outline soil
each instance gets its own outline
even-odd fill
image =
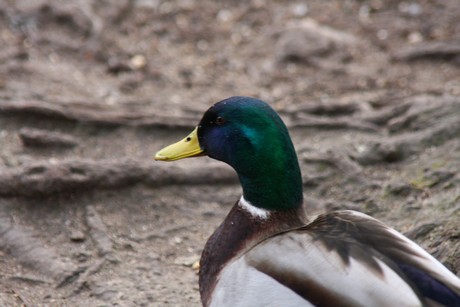
[[[459,276],[460,272],[460,7],[457,0],[417,1],[264,1],[156,1],[133,0],[107,1],[49,1],[3,0],[0,9],[0,306],[200,306],[196,263],[206,240],[242,193],[232,170],[209,158],[189,159],[168,165],[151,159],[158,149],[187,135],[212,103],[234,95],[256,96],[270,103],[285,119],[297,149],[303,173],[306,210],[311,217],[324,211],[348,208],[368,213],[412,238]]]

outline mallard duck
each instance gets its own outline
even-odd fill
[[[199,287],[203,306],[428,306],[460,306],[460,279],[418,245],[376,219],[357,211],[345,210],[323,214],[310,223],[306,221],[303,208],[302,178],[295,150],[287,129],[280,117],[268,104],[258,99],[246,97],[232,97],[217,103],[206,111],[197,127],[186,138],[159,151],[155,156],[155,160],[170,161],[204,155],[225,162],[235,169],[242,187],[243,194],[233,207],[223,222],[206,243],[200,260]]]

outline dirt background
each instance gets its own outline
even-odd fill
[[[348,208],[362,211],[386,222],[422,245],[456,274],[460,273],[460,7],[458,0],[418,1],[264,1],[169,1],[151,0],[97,1],[48,1],[0,0],[0,306],[200,306],[195,264],[206,241],[241,193],[233,171],[209,158],[191,159],[170,164],[152,161],[156,150],[187,135],[210,104],[233,95],[255,96],[264,99],[280,112],[290,129],[302,166],[307,213],[314,215],[328,210]]]

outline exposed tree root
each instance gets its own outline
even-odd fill
[[[444,97],[424,96],[416,96],[408,99],[402,103],[373,111],[355,102],[323,104],[324,103],[292,108],[284,112],[289,118],[287,122],[289,127],[308,127],[320,129],[345,129],[356,130],[374,133],[380,131],[386,124],[391,132],[396,132],[404,128],[414,130],[421,128],[445,115],[460,112],[460,103],[457,97],[451,96]],[[199,120],[199,115],[193,112],[190,117],[177,117],[162,116],[153,111],[120,108],[116,109],[103,105],[93,104],[90,109],[86,103],[77,103],[61,104],[35,100],[16,102],[5,99],[0,102],[0,112],[8,114],[29,114],[35,116],[48,117],[99,125],[120,126],[161,127],[172,128],[192,128]],[[33,145],[33,139],[45,139],[43,142],[47,144],[46,136],[29,136],[24,131],[20,136]],[[415,126],[411,123],[419,123]],[[52,139],[48,143],[53,143]]]
[[[18,281],[33,285],[46,284],[47,284],[50,282],[48,281],[31,276],[18,275],[14,275],[12,276],[2,276],[2,278],[6,277],[8,280],[13,281]]]
[[[0,102],[0,113],[11,114],[26,114],[48,118],[54,118],[98,125],[113,126],[161,127],[170,128],[193,128],[199,121],[200,117],[196,115],[189,117],[174,117],[158,115],[156,111],[115,109],[110,107],[98,104],[92,104],[90,109],[87,103],[81,103],[63,104],[47,102],[39,100],[19,101],[12,102],[8,100],[4,100]],[[299,114],[291,113],[292,119],[288,122],[288,126],[293,127],[310,127],[322,129],[352,129],[373,132],[377,131],[378,127],[372,123],[360,121],[343,117],[338,117],[330,118],[322,116],[313,116],[302,113]],[[338,114],[345,111],[339,107],[331,107],[323,106],[310,110],[314,112],[330,114],[334,113]]]
[[[406,131],[416,131],[426,129],[437,125],[439,121],[449,117],[458,116],[460,113],[460,99],[455,96],[430,96],[422,95],[408,98],[397,104],[391,105],[377,110],[373,110],[358,103],[354,102],[328,103],[313,104],[297,107],[292,107],[283,112],[289,119],[289,126],[294,127],[309,127],[321,129],[340,129],[359,130],[367,132],[377,132],[385,128],[392,133],[400,133]]]
[[[179,128],[191,128],[195,126],[200,118],[176,117],[164,116],[158,115],[156,111],[115,109],[110,107],[95,103],[91,104],[85,103],[80,103],[64,104],[47,102],[39,100],[18,101],[0,100],[0,113],[15,114],[27,114],[35,116],[47,117],[93,124],[111,126],[120,126],[124,125],[129,126],[156,127]]]
[[[395,99],[388,97],[388,94],[377,93],[373,93],[366,96],[354,98],[353,96],[340,99],[337,101],[314,103],[298,106],[290,107],[279,112],[289,118],[288,123],[292,123],[292,126],[312,127],[320,129],[344,129],[359,130],[369,132],[376,132],[383,128],[390,120],[406,112],[411,106],[411,102],[405,103],[391,104],[385,103],[384,106],[377,110],[373,108],[374,100],[382,100]]]
[[[113,251],[113,243],[109,236],[108,237],[107,229],[101,218],[93,206],[86,206],[86,222],[88,226],[90,235],[92,238],[98,251],[99,256],[109,256]]]
[[[325,163],[335,166],[349,176],[360,180],[361,171],[359,165],[368,165],[378,163],[388,163],[400,161],[431,146],[439,146],[451,139],[460,137],[460,98],[453,96],[441,96],[441,97],[421,95],[408,98],[401,103],[382,108],[374,111],[359,107],[352,103],[341,104],[336,103],[306,106],[287,109],[286,114],[291,117],[291,125],[304,127],[354,129],[370,132],[376,132],[385,128],[390,132],[390,136],[379,136],[364,144],[350,143],[357,150],[350,155],[352,159],[346,154],[335,153],[331,151],[314,155],[306,154],[302,157],[303,161],[309,163]],[[343,121],[341,116],[350,111],[350,116]],[[319,117],[308,114],[325,114],[329,117]],[[336,117],[339,113],[340,117]]]
[[[99,259],[93,263],[93,264],[86,268],[84,272],[79,275],[77,280],[75,281],[75,285],[72,290],[68,297],[75,295],[81,292],[85,287],[89,287],[89,284],[91,276],[98,273],[103,267],[106,264],[107,260],[105,257]]]
[[[148,163],[130,160],[106,160],[102,161],[84,160],[72,160],[53,163],[49,162],[41,162],[7,169],[0,169],[0,195],[11,196],[25,196],[50,195],[61,192],[75,192],[82,190],[99,188],[108,189],[120,187],[137,183],[144,183],[149,185],[158,186],[170,184],[190,184],[233,183],[237,181],[236,175],[228,168],[220,166],[210,166],[206,168],[196,167],[185,170],[171,165],[165,165],[158,163]]]
[[[329,150],[327,152],[315,155],[310,154],[306,154],[302,155],[301,159],[305,162],[310,163],[325,163],[333,166],[346,173],[351,174],[357,174],[362,172],[362,167],[347,157],[347,156],[336,153]]]
[[[3,306],[18,306],[23,307],[34,306],[34,304],[25,296],[23,292],[24,290],[22,289],[18,290],[19,287],[15,286],[5,285],[1,285],[0,283],[0,305]]]
[[[162,239],[170,237],[172,233],[173,234],[182,230],[186,229],[190,229],[193,225],[194,224],[190,224],[186,225],[176,226],[169,227],[165,229],[160,229],[147,233],[137,236],[128,236],[127,238],[137,243],[148,240],[155,239]]]
[[[381,141],[376,141],[357,146],[357,152],[352,155],[353,159],[362,165],[367,165],[385,162],[389,163],[403,160],[412,155],[417,153],[426,148],[432,146],[439,146],[452,139],[460,137],[460,118],[453,117],[440,123],[429,129],[395,136],[384,139]]]
[[[25,146],[34,147],[59,147],[63,148],[70,147],[74,147],[78,145],[78,140],[73,136],[62,133],[55,132],[43,130],[28,128],[22,128],[19,133],[21,140]]]
[[[51,277],[55,280],[62,280],[73,274],[76,270],[76,266],[61,259],[55,251],[46,247],[40,242],[34,236],[24,229],[18,224],[14,222],[12,218],[3,207],[0,207],[0,249],[7,250],[16,258],[18,262],[25,266],[33,268],[43,274]]]
[[[280,110],[280,113],[284,114],[288,114],[291,116],[297,116],[303,113],[320,116],[341,116],[350,115],[360,111],[362,105],[358,103],[354,102],[349,102],[345,103],[319,103],[290,107],[284,110]]]
[[[385,126],[390,120],[403,114],[410,108],[411,104],[409,103],[402,103],[400,104],[392,105],[379,110],[367,112],[360,115],[360,120],[379,126]]]
[[[303,162],[310,163],[322,163],[327,164],[334,167],[340,171],[344,174],[349,178],[357,181],[362,183],[366,185],[378,185],[377,183],[363,175],[363,168],[357,163],[351,159],[347,155],[335,152],[330,150],[324,153],[316,154],[306,153],[300,156],[300,158]]]
[[[404,105],[409,107],[406,111],[393,118],[388,124],[389,131],[393,133],[400,133],[404,131],[418,131],[428,129],[435,127],[452,118],[459,118],[460,114],[460,97],[450,96],[443,96],[439,97],[433,96],[422,96],[424,95],[407,98]]]
[[[11,61],[18,60],[24,60],[28,58],[28,54],[27,51],[20,47],[16,46],[15,47],[11,47],[4,49],[0,51],[0,61],[1,65],[5,64]]]
[[[456,41],[436,41],[434,42],[426,42],[405,48],[401,50],[394,54],[394,59],[399,60],[409,61],[423,58],[450,58],[460,56],[460,42]]]
[[[326,129],[340,129],[357,130],[374,133],[378,131],[378,127],[372,124],[347,118],[341,118],[333,117],[335,118],[320,117],[305,115],[300,115],[291,121],[289,126],[292,127],[313,128]]]
[[[425,223],[406,232],[404,235],[409,238],[413,240],[415,240],[420,239],[424,237],[434,230],[436,227],[440,226],[440,223]]]

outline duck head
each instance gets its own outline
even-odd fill
[[[235,169],[239,177],[243,190],[243,195],[246,201],[257,207],[270,210],[280,210],[298,207],[302,205],[302,181],[296,153],[287,129],[280,117],[268,104],[258,99],[247,97],[231,97],[215,104],[206,111],[197,127],[186,138],[159,151],[155,156],[155,160],[166,161],[172,161],[185,158],[205,155],[228,164]]]

